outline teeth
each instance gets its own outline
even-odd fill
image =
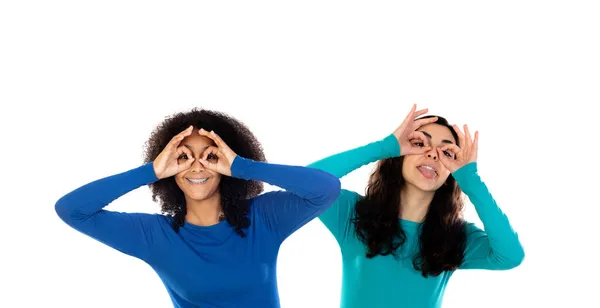
[[[208,179],[209,178],[197,179],[192,179],[188,178],[187,180],[191,182],[191,183],[198,184],[206,182]]]
[[[437,173],[435,169],[429,166],[423,165],[425,166],[421,166],[421,168],[422,168],[433,171]]]

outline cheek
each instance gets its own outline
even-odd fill
[[[440,172],[438,180],[441,183],[439,184],[443,184],[447,180],[450,175],[450,171],[447,169],[443,167],[441,169],[440,167]]]
[[[210,173],[214,187],[218,187],[220,183],[222,176],[221,174],[214,172],[210,171],[209,173]]]
[[[406,155],[403,160],[402,165],[402,169],[404,173],[405,171],[416,167],[415,162],[417,158],[415,155]]]
[[[414,164],[411,158],[413,157],[411,156],[406,156],[404,159],[402,166],[402,174],[403,178],[410,181],[415,169]]]

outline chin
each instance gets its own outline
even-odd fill
[[[441,187],[442,184],[434,183],[425,183],[421,181],[417,181],[412,184],[415,186],[419,189],[426,192],[434,192]]]
[[[184,194],[190,199],[198,201],[204,200],[208,198],[209,196],[209,194],[205,192],[194,192],[184,191]]]

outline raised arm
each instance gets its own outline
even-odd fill
[[[55,209],[59,217],[67,224],[73,228],[99,241],[128,255],[147,260],[154,232],[158,225],[158,215],[142,213],[125,213],[103,210],[107,205],[127,193],[144,185],[150,184],[162,178],[166,178],[191,165],[191,160],[181,164],[177,163],[177,154],[190,151],[183,147],[178,147],[179,143],[183,138],[191,133],[191,128],[173,138],[153,163],[149,163],[128,171],[97,180],[80,187],[60,198],[55,205]]]
[[[471,268],[480,269],[498,270],[514,268],[520,264],[524,258],[524,251],[517,234],[513,229],[507,217],[498,206],[488,189],[477,173],[478,132],[475,132],[473,140],[466,124],[464,128],[464,133],[454,124],[454,128],[459,138],[460,149],[457,145],[446,145],[438,149],[440,160],[453,175],[462,191],[467,195],[474,206],[485,229],[480,230],[471,223],[467,225],[467,240],[464,261],[460,268],[465,269]],[[449,151],[455,153],[455,159],[442,155],[443,151]]]
[[[106,206],[123,195],[141,186],[154,182],[156,178],[152,164],[147,164],[131,170],[94,181],[78,188],[60,198],[55,205],[55,209],[61,220],[74,229],[128,255],[145,260],[148,254],[152,229],[157,219],[150,214],[140,213],[126,213],[103,210]]]
[[[471,163],[456,171],[453,175],[461,188],[472,202],[485,230],[478,229],[473,223],[467,225],[467,241],[464,261],[460,268],[465,269],[475,269],[504,270],[513,268],[521,264],[524,258],[524,250],[517,234],[513,229],[508,218],[496,203],[488,189],[477,173],[477,163]]]
[[[254,198],[252,209],[267,226],[280,242],[284,241],[288,236],[325,211],[337,198],[340,192],[341,186],[339,179],[331,174],[320,170],[299,166],[284,165],[252,161],[238,156],[236,157],[232,166],[232,176],[245,179],[265,182],[284,189],[285,191],[270,192]]]
[[[402,123],[394,132],[383,139],[346,151],[324,158],[307,166],[326,171],[340,178],[361,167],[370,163],[383,159],[402,156],[402,155],[423,153],[431,149],[428,147],[420,147],[414,146],[415,142],[419,141],[423,142],[425,138],[420,132],[416,131],[419,127],[437,121],[436,117],[416,120],[419,116],[427,113],[428,109],[416,110],[416,105],[414,105]],[[340,243],[346,233],[349,223],[354,205],[361,197],[358,193],[346,190],[342,190],[340,196],[332,206],[318,217]]]
[[[205,150],[201,162],[206,168],[225,175],[247,180],[251,180],[263,182],[279,187],[286,190],[267,193],[253,199],[252,211],[262,219],[269,229],[274,233],[276,238],[281,242],[300,227],[316,217],[334,202],[340,193],[340,182],[338,178],[326,172],[306,167],[285,165],[254,161],[237,155],[228,146],[215,132],[208,132],[200,129],[199,134],[212,139],[216,145]],[[216,161],[211,162],[205,159],[211,154],[217,157]]]
[[[400,152],[398,141],[394,135],[391,134],[384,139],[327,157],[308,165],[308,167],[326,171],[340,178],[361,167],[368,164],[382,159],[399,156]],[[347,232],[354,205],[361,197],[358,193],[343,189],[335,203],[319,216],[319,220],[323,223],[336,239],[340,243]]]

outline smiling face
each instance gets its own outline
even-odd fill
[[[415,187],[423,191],[433,192],[443,185],[451,173],[440,161],[436,149],[446,144],[456,144],[456,140],[450,129],[446,126],[434,123],[422,126],[418,130],[426,136],[427,140],[426,145],[417,140],[412,143],[416,146],[429,146],[433,149],[423,154],[413,155],[406,155],[403,161],[402,174],[407,184]],[[442,154],[452,158],[455,157],[451,152],[447,151]]]
[[[192,153],[195,160],[190,168],[175,175],[176,183],[183,192],[187,199],[198,201],[204,200],[213,197],[218,194],[219,185],[221,178],[221,174],[206,169],[199,161],[203,154],[205,149],[210,146],[214,146],[214,142],[210,139],[198,134],[198,130],[194,129],[191,135],[182,140],[181,145],[187,147]],[[179,158],[179,163],[183,164],[187,158],[186,154],[182,154]],[[210,156],[206,159],[211,162],[217,158]]]

